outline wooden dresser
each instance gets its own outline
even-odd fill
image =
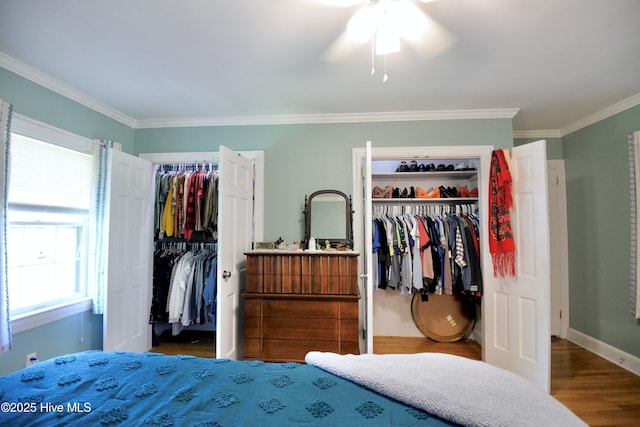
[[[258,359],[266,361],[291,361],[304,362],[304,356],[311,350],[359,354],[358,304],[359,300],[358,279],[358,253],[349,251],[300,251],[258,250],[246,253],[247,263],[245,302],[245,359]]]

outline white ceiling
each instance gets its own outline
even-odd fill
[[[227,120],[290,122],[328,120],[343,115],[375,117],[377,113],[400,113],[398,117],[453,110],[519,110],[514,119],[515,131],[560,131],[611,106],[640,98],[640,0],[440,0],[418,6],[456,37],[456,43],[439,55],[431,56],[407,46],[387,58],[389,81],[382,83],[383,59],[376,57],[376,75],[371,78],[371,48],[366,44],[343,60],[332,64],[322,60],[323,54],[344,29],[356,7],[338,8],[324,6],[313,0],[0,0],[0,65],[64,88],[120,114],[124,120],[144,128],[144,123],[208,123]]]

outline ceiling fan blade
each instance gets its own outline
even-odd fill
[[[414,39],[404,39],[414,50],[427,57],[433,57],[443,52],[452,46],[457,42],[457,38],[443,26],[427,15],[424,14],[427,24],[425,31],[418,37]]]
[[[323,5],[331,7],[340,7],[345,8],[354,6],[358,4],[365,3],[367,0],[311,0],[314,2]]]
[[[322,55],[322,60],[329,63],[337,63],[344,60],[358,49],[362,47],[364,43],[362,42],[355,41],[347,36],[347,31],[344,31],[329,47]]]

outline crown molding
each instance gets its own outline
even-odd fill
[[[586,127],[599,121],[603,120],[640,104],[640,93],[639,93],[628,98],[580,120],[560,130],[561,136],[565,136]]]
[[[41,72],[0,51],[0,66],[22,77],[74,101],[82,105],[117,121],[132,128],[135,128],[136,120],[72,87]]]
[[[534,130],[532,131],[513,131],[513,137],[516,138],[560,138],[562,135],[560,130]]]
[[[201,127],[206,126],[235,126],[268,125],[315,124],[357,123],[374,122],[441,120],[484,119],[512,119],[519,110],[514,108],[512,109],[486,109],[464,110],[418,111],[331,114],[316,114],[257,116],[240,116],[197,118],[140,120],[136,122],[136,128]]]
[[[638,93],[602,110],[577,121],[559,130],[541,130],[519,131],[513,131],[513,138],[560,138],[570,134],[586,127],[636,106],[640,104],[640,93]]]

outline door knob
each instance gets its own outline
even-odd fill
[[[231,277],[231,272],[224,270],[226,271],[223,271],[222,277],[225,279],[229,279],[227,278]]]

